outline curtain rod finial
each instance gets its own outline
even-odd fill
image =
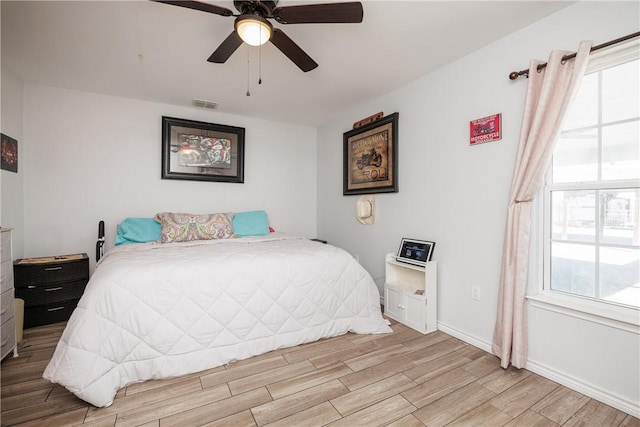
[[[509,74],[509,79],[511,80],[515,80],[521,76],[529,77],[529,70],[523,70],[521,71],[514,71]]]

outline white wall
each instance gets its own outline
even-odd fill
[[[14,229],[12,233],[13,247],[13,254],[15,258],[22,256],[23,250],[23,179],[25,142],[22,136],[22,128],[23,86],[21,80],[3,64],[1,82],[1,132],[17,140],[18,144],[18,172],[16,173],[0,169],[0,226]]]
[[[277,230],[310,237],[316,236],[316,168],[315,164],[316,130],[312,128],[227,115],[205,110],[172,106],[55,88],[26,84],[24,88],[24,164],[24,256],[42,256],[86,251],[94,259],[98,220],[105,220],[107,249],[113,245],[117,223],[126,217],[152,217],[155,213],[165,211],[203,213],[264,209],[268,212],[271,224]],[[161,179],[161,119],[162,115],[235,126],[245,127],[245,184]]]
[[[546,59],[552,49],[575,51],[580,40],[591,39],[597,44],[635,32],[640,28],[638,2],[580,2],[385,96],[341,114],[341,118],[318,129],[318,228],[319,235],[357,255],[381,288],[384,280],[384,253],[396,251],[402,236],[436,241],[434,259],[439,262],[438,319],[440,328],[489,351],[496,315],[498,288],[508,195],[517,147],[527,79],[508,81],[508,72],[526,69],[531,58]],[[599,399],[638,416],[640,343],[639,336],[530,307],[530,360],[532,367]],[[399,111],[399,194],[377,194],[377,216],[374,226],[360,225],[354,217],[355,196],[342,196],[342,133],[350,129],[353,122],[381,110],[387,114]],[[469,121],[496,113],[503,113],[503,140],[469,147]],[[471,286],[480,286],[480,301],[471,299]]]

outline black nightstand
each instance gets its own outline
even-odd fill
[[[25,301],[24,328],[38,326],[68,320],[82,295],[89,278],[89,260],[86,253],[38,258],[17,259],[14,263],[14,281],[16,298],[20,298]]]

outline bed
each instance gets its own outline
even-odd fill
[[[381,315],[379,293],[371,277],[347,252],[334,246],[276,232],[263,235],[164,243],[152,242],[122,245],[108,251],[98,264],[77,307],[68,322],[52,358],[44,372],[43,377],[63,386],[83,400],[97,407],[110,406],[118,389],[130,384],[152,379],[171,378],[212,368],[274,350],[348,333],[374,334],[391,332],[389,324]]]

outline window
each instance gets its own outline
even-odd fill
[[[574,102],[567,112],[547,177],[544,192],[544,291],[550,294],[583,298],[582,301],[640,308],[640,43],[634,41],[591,55],[588,68]]]

